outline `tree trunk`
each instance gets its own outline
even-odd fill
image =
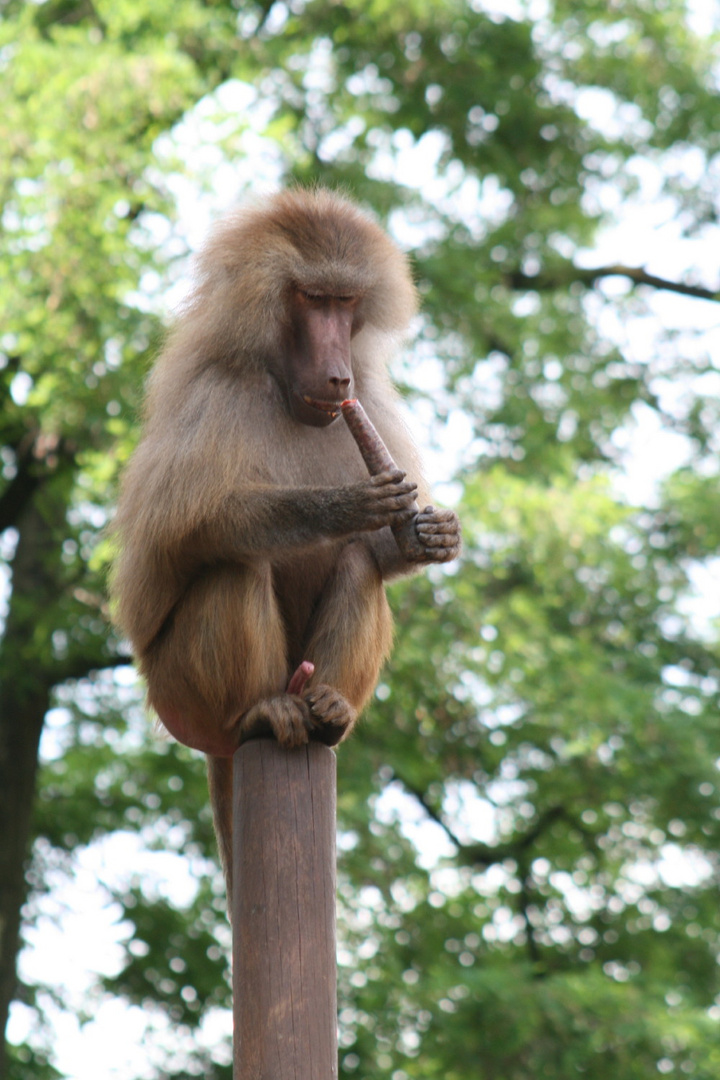
[[[49,703],[52,681],[37,659],[41,647],[36,640],[38,614],[57,601],[58,585],[53,573],[56,564],[51,529],[43,515],[33,503],[24,509],[18,522],[19,538],[12,566],[12,595],[4,636],[0,674],[0,1033],[0,1079],[6,1073],[5,1032],[10,1004],[16,994],[16,964],[22,908],[26,895],[25,872],[29,849],[40,737]]]

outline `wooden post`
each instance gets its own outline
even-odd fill
[[[234,756],[233,839],[233,913],[234,1080],[337,1080],[337,1033],[335,895],[336,764],[333,751],[315,742],[299,749],[284,750],[273,739],[256,739],[243,744]]]

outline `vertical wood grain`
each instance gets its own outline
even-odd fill
[[[244,744],[234,756],[233,847],[233,930],[234,1080],[334,1080],[337,1076],[337,1029],[335,899],[336,764],[334,752],[318,742],[293,750],[282,749],[273,739],[257,739]]]

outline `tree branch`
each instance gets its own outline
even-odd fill
[[[630,279],[634,285],[646,285],[659,290],[669,291],[682,295],[711,301],[720,302],[720,291],[708,289],[704,287],[671,281],[649,273],[643,267],[630,267],[619,264],[589,269],[579,268],[568,262],[567,269],[556,274],[529,275],[517,270],[509,272],[505,275],[505,281],[512,288],[539,291],[549,291],[574,282],[579,282],[590,288],[599,280],[607,277],[618,276]]]
[[[49,674],[48,681],[49,686],[55,686],[67,681],[82,679],[94,672],[111,669],[121,666],[131,666],[134,662],[132,655],[123,653],[109,654],[98,651],[96,654],[89,653],[77,654],[52,662],[48,669]]]
[[[485,867],[502,862],[507,859],[516,859],[534,844],[545,831],[561,818],[567,816],[564,806],[559,805],[553,806],[543,813],[531,829],[500,845],[492,846],[480,843],[466,843],[460,840],[441,815],[430,803],[425,792],[410,783],[399,774],[397,770],[393,770],[393,777],[401,783],[407,792],[417,800],[430,818],[440,826],[453,844],[458,849],[460,862],[465,865]]]
[[[426,793],[412,784],[403,777],[395,770],[393,770],[393,776],[403,787],[409,794],[413,796],[422,807],[430,819],[440,826],[450,840],[459,850],[463,848],[463,844],[450,828],[439,813],[428,800]]]
[[[533,827],[500,845],[491,846],[480,843],[461,845],[460,859],[464,864],[474,866],[487,866],[511,859],[515,860],[526,851],[558,820],[567,815],[563,806],[557,805],[551,807],[540,816]]]
[[[521,888],[518,900],[520,914],[525,924],[525,928],[528,958],[535,971],[535,976],[539,977],[543,974],[540,967],[542,958],[538,943],[535,934],[535,929],[529,917],[529,909],[533,903],[529,885],[530,879],[527,866],[523,865],[520,869],[519,879]]]

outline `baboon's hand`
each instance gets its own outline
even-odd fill
[[[310,709],[311,719],[315,726],[310,737],[331,746],[335,745],[347,737],[357,718],[357,712],[339,691],[326,684],[317,684],[305,692],[303,696]]]
[[[461,548],[461,532],[460,523],[456,513],[449,509],[439,509],[429,506],[417,514],[415,522],[416,532],[424,553],[424,561],[431,563],[442,563],[451,561],[459,555]]]
[[[416,511],[416,501],[417,485],[405,479],[405,473],[396,469],[383,472],[349,488],[348,512],[353,521],[354,528],[360,531],[376,530],[386,526],[397,528],[412,517]]]

